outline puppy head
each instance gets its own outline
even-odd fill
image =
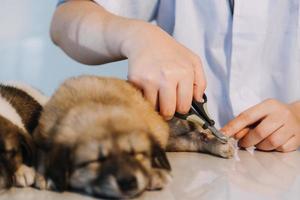
[[[31,165],[33,161],[33,143],[28,133],[24,131],[12,123],[4,117],[0,116],[0,178],[0,185],[5,187],[11,186],[14,173],[22,163],[27,163],[25,164]]]
[[[57,132],[54,144],[50,152],[47,176],[52,179],[57,189],[65,189],[67,188],[83,191],[94,196],[116,198],[133,197],[145,190],[148,185],[152,167],[170,169],[169,164],[164,151],[157,142],[152,137],[146,124],[138,116],[134,111],[123,107],[111,107],[107,106],[102,108],[96,107],[89,109],[85,108],[83,113],[74,112],[69,114],[56,129]]]

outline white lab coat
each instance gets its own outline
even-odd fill
[[[156,20],[157,24],[173,36],[176,40],[192,50],[201,57],[208,84],[206,92],[208,99],[208,109],[218,126],[222,126],[235,116],[246,109],[268,98],[274,98],[286,103],[292,102],[300,99],[300,0],[235,0],[233,14],[231,8],[230,0],[123,0],[93,0],[114,13],[123,16],[151,21]]]

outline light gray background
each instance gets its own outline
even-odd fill
[[[123,78],[127,78],[127,61],[113,63],[100,66],[89,66],[80,64],[74,61],[52,43],[49,34],[49,28],[52,16],[56,6],[57,0],[1,0],[0,5],[0,81],[14,80],[26,82],[40,89],[49,95],[53,92],[56,87],[67,77],[82,74],[94,74],[108,76],[115,76]]]

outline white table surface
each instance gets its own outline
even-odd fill
[[[283,199],[296,200],[300,200],[300,151],[289,153],[267,153],[255,151],[254,156],[245,151],[239,151],[240,161],[232,159],[228,160],[208,155],[195,153],[170,153],[168,154],[173,170],[173,181],[164,190],[156,192],[147,192],[138,198],[142,200],[158,200],[156,199],[169,200],[181,199],[188,200],[235,200],[239,199],[248,200]],[[61,200],[92,200],[96,198],[69,192],[61,193],[46,191],[41,191],[30,188],[20,189],[14,188],[9,191],[2,192],[0,196],[1,200],[7,199],[8,200],[46,200],[50,199]]]

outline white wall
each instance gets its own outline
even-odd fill
[[[49,29],[51,18],[56,6],[56,0],[1,0],[0,5],[0,81],[13,80],[24,81],[42,90],[47,94],[51,94],[58,85],[67,77],[82,74],[94,74],[106,76],[114,76],[126,78],[127,74],[127,62],[121,62],[113,63],[101,66],[88,66],[80,64],[72,60],[51,42],[49,35]]]

